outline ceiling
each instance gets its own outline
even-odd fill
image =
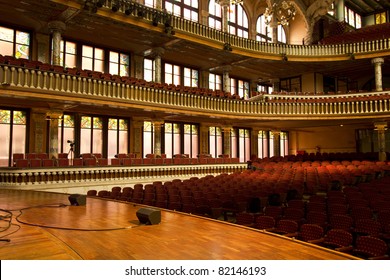
[[[378,13],[390,10],[390,1],[386,0],[345,0],[345,4],[363,17],[377,13]]]

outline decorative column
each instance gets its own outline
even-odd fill
[[[135,78],[139,79],[143,79],[143,66],[144,56],[142,55],[133,55],[133,66],[132,68],[134,69],[132,74]]]
[[[251,159],[259,157],[258,156],[258,148],[259,150],[258,143],[259,130],[260,131],[258,128],[253,128],[251,132],[251,149],[252,153],[251,155]]]
[[[163,48],[155,48],[157,49],[153,49],[152,53],[154,57],[155,67],[155,73],[154,82],[159,83],[161,83],[162,79],[162,65],[161,58],[165,51]]]
[[[232,127],[230,126],[224,126],[226,127],[222,127],[223,133],[223,154],[231,156],[231,133]]]
[[[379,153],[378,157],[379,161],[386,161],[387,157],[386,153],[386,149],[385,142],[386,144],[385,137],[385,132],[387,129],[387,124],[386,122],[383,122],[379,123],[375,123],[375,130],[379,131],[378,132],[378,155]]]
[[[58,158],[58,131],[59,121],[64,113],[60,112],[51,111],[47,113],[46,114],[46,119],[49,120],[50,124],[49,137],[49,158]]]
[[[31,126],[30,124],[31,130],[31,136],[30,141],[31,139],[30,148],[30,152],[37,153],[43,153],[47,150],[45,148],[46,146],[46,130],[47,126],[46,111],[38,109],[33,109],[31,116]]]
[[[272,31],[272,43],[278,43],[278,24],[277,17],[275,16],[273,16],[270,24],[270,27]]]
[[[273,92],[280,92],[280,80],[278,79],[272,79],[271,81],[273,89]]]
[[[271,131],[273,132],[274,142],[274,156],[280,156],[280,131]]]
[[[155,3],[155,7],[156,9],[161,11],[162,9],[162,0],[156,0]]]
[[[202,124],[201,122],[200,127],[200,140],[199,138],[200,144],[200,149],[199,154],[208,154],[209,152],[209,130],[210,126],[206,124]]]
[[[228,33],[228,12],[230,4],[230,0],[217,0],[216,3],[218,3],[222,8],[222,32]]]
[[[159,120],[157,121],[153,121],[154,135],[154,154],[157,155],[161,156],[161,137],[162,137],[161,133],[161,129],[164,124],[164,122],[163,120]]]
[[[61,65],[61,58],[60,53],[61,49],[60,48],[61,38],[61,34],[65,31],[66,27],[65,23],[64,23],[60,21],[53,21],[48,23],[48,26],[52,34],[53,40],[53,64],[56,65]]]
[[[230,66],[223,66],[222,71],[223,69],[223,91],[226,92],[231,92],[231,88],[229,72],[231,71],[232,67]]]
[[[384,63],[384,59],[382,58],[375,58],[371,60],[372,64],[374,64],[375,70],[375,77],[376,91],[383,91],[382,84],[382,64]]]
[[[345,19],[345,14],[344,16],[345,10],[345,0],[336,0],[335,3],[335,15],[337,19],[339,22],[343,22]]]
[[[143,119],[132,118],[134,119],[131,123],[132,127],[132,133],[130,133],[131,137],[131,153],[132,153],[136,154],[137,158],[141,158],[142,156],[142,150],[143,130]]]

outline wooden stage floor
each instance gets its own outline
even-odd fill
[[[161,224],[147,225],[140,224],[136,214],[137,210],[147,206],[95,198],[87,198],[87,204],[83,206],[69,206],[68,194],[15,190],[0,190],[1,226],[0,238],[10,240],[0,242],[0,260],[76,260],[80,259],[89,260],[336,260],[357,259],[352,256],[301,242],[296,240],[224,222],[171,211],[161,210]],[[11,219],[11,226],[7,228]]]

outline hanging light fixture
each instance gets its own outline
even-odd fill
[[[295,18],[296,12],[295,6],[293,5],[291,1],[285,1],[287,0],[279,1],[281,0],[276,0],[272,5],[271,7],[267,7],[264,14],[265,19],[265,23],[268,25],[272,22],[274,17],[275,17],[277,23],[283,25],[289,25],[289,22]]]

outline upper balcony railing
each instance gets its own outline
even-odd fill
[[[109,103],[119,108],[140,108],[144,110],[165,112],[169,109],[178,113],[197,115],[202,116],[219,115],[227,119],[231,118],[254,119],[308,119],[333,118],[338,119],[354,117],[361,118],[382,116],[390,113],[390,91],[366,93],[309,96],[305,95],[272,95],[262,100],[244,100],[213,97],[158,88],[137,85],[124,82],[71,74],[60,67],[61,71],[51,71],[14,65],[0,64],[0,88],[4,95],[18,98],[26,95],[45,101],[56,102],[77,102],[100,105]]]
[[[389,54],[390,50],[390,38],[385,38],[380,40],[365,42],[359,42],[348,44],[324,45],[301,45],[279,44],[261,42],[236,36],[199,23],[169,14],[166,12],[155,9],[130,1],[124,1],[125,4],[119,6],[118,12],[123,14],[127,19],[132,17],[136,19],[137,25],[141,24],[140,20],[147,22],[149,28],[152,23],[155,25],[162,24],[165,26],[165,32],[170,33],[173,29],[175,36],[180,37],[184,35],[186,40],[195,40],[198,42],[204,40],[213,42],[220,47],[229,44],[233,51],[238,49],[252,55],[266,56],[269,59],[282,59],[283,56],[292,57],[297,61],[303,60],[307,60],[308,58],[333,57],[338,60],[343,59],[353,59],[361,56],[366,57],[375,54],[377,56],[384,53]],[[111,12],[113,1],[105,1],[101,14],[109,17]],[[171,28],[171,30],[167,31],[166,27]],[[115,17],[116,21],[121,17]],[[63,0],[53,0],[61,2]]]

